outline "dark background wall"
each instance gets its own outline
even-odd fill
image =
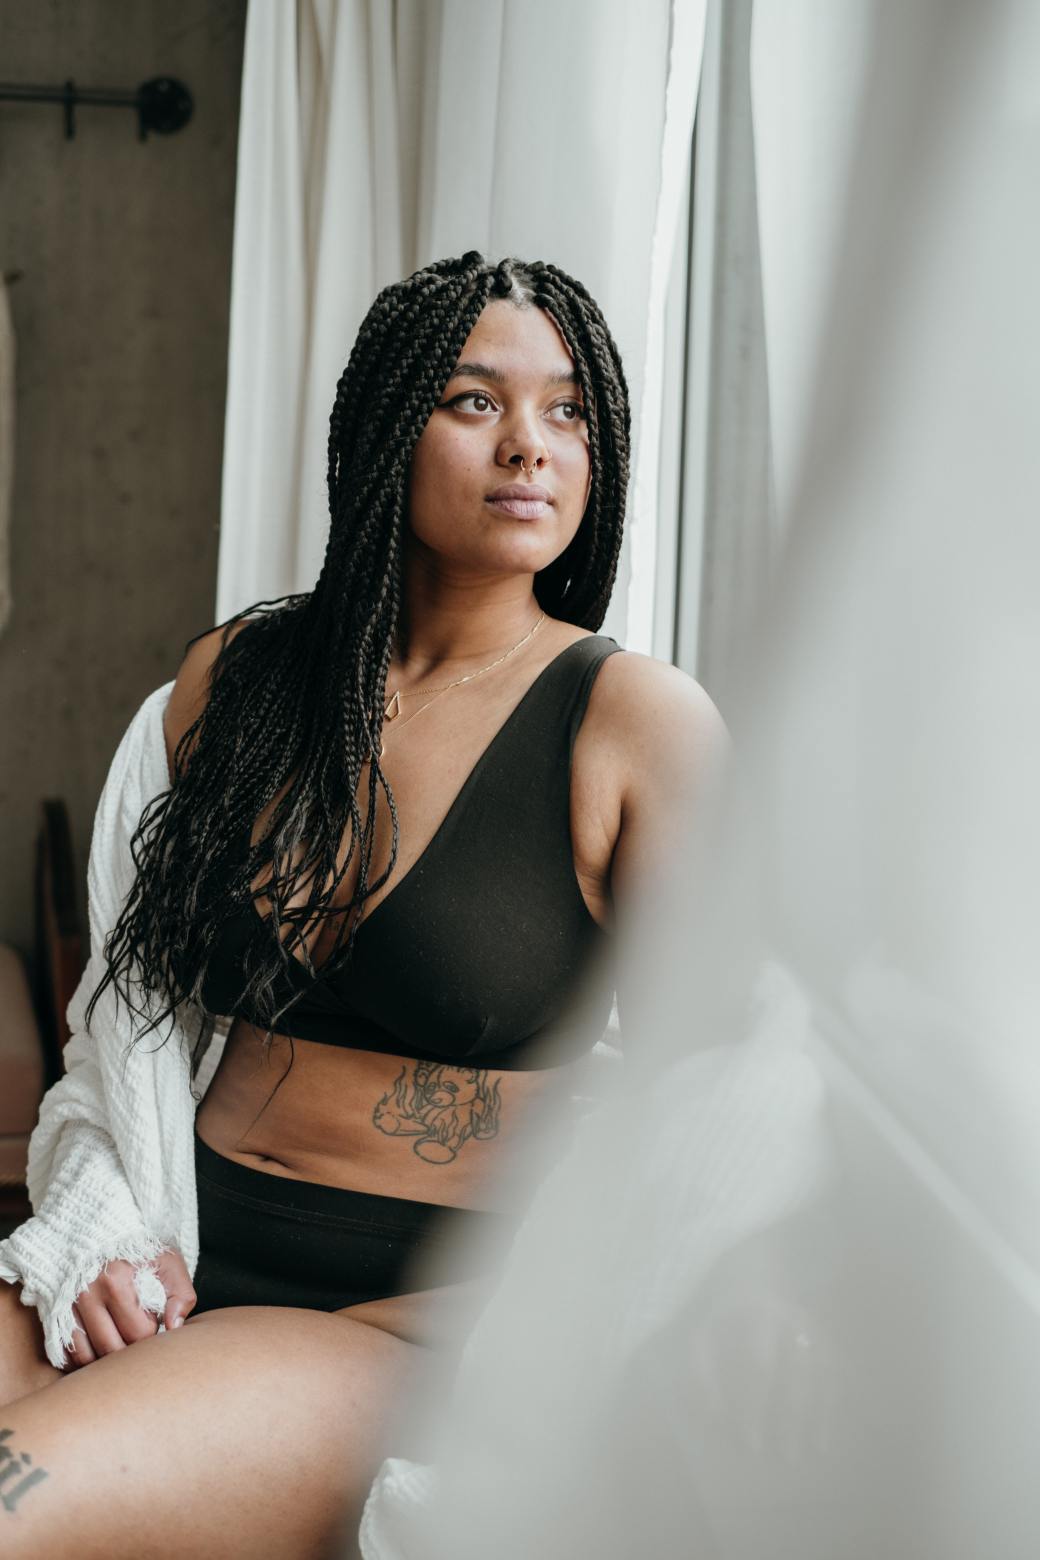
[[[146,694],[175,675],[186,639],[214,623],[237,128],[246,0],[0,0],[0,81],[134,88],[153,75],[178,76],[195,96],[195,116],[179,134],[139,139],[131,109],[78,108],[76,138],[67,142],[58,105],[0,103],[0,270],[22,274],[7,285],[16,340],[15,481],[10,527],[11,616],[0,634],[0,939],[31,956],[33,836],[41,797],[63,796],[70,810],[83,916],[87,854],[94,807],[119,736]]]

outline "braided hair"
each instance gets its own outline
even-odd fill
[[[494,265],[474,250],[424,267],[380,292],[363,321],[337,388],[330,420],[327,475],[331,525],[322,568],[312,591],[254,603],[227,620],[209,675],[206,706],[176,744],[173,785],[147,804],[131,842],[137,878],[104,948],[106,970],[87,1007],[87,1018],[108,983],[133,1007],[130,971],[153,1013],[139,1040],[188,1000],[200,1006],[210,955],[224,922],[252,902],[255,875],[271,863],[262,891],[271,902],[271,923],[258,916],[243,955],[243,999],[266,1020],[268,1047],[279,1018],[303,992],[276,1004],[275,980],[299,951],[309,976],[317,974],[302,930],[322,920],[343,916],[324,973],[340,967],[352,954],[362,905],[391,875],[398,853],[398,810],[379,761],[386,684],[401,602],[407,485],[412,452],[485,305],[496,298],[549,312],[570,348],[584,395],[592,480],[583,520],[565,551],[534,576],[534,596],[548,615],[597,631],[602,623],[616,576],[629,476],[629,393],[618,349],[595,301],[581,283],[552,264],[505,259]],[[385,791],[393,827],[389,866],[370,883],[377,788]],[[338,905],[334,898],[356,849],[359,869],[351,899]],[[260,841],[249,845],[253,821],[282,792]],[[308,880],[312,891],[302,906],[289,903]],[[335,863],[349,824],[348,854],[342,869]]]

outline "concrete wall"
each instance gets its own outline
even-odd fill
[[[154,74],[183,79],[195,98],[194,119],[178,134],[137,140],[136,116],[130,109],[80,108],[75,139],[66,141],[58,105],[0,103],[0,269],[22,275],[7,286],[16,337],[16,468],[10,542],[12,614],[0,638],[0,940],[31,954],[33,841],[41,797],[62,796],[70,809],[84,918],[85,872],[93,810],[119,736],[145,694],[174,675],[187,639],[214,622],[238,108],[246,0],[0,0],[0,80],[132,89]]]

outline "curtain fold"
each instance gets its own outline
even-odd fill
[[[689,398],[685,432],[685,483],[677,639],[679,663],[694,672],[723,710],[727,709],[733,670],[766,599],[781,541],[772,500],[772,456],[756,179],[756,153],[751,110],[749,43],[754,12],[752,0],[712,0],[709,10],[693,179],[693,240],[691,262]]]

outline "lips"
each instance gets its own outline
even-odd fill
[[[516,500],[526,502],[536,502],[553,503],[551,492],[536,484],[520,484],[514,483],[501,486],[486,494],[488,501],[497,502],[505,500]]]
[[[503,485],[487,495],[486,501],[502,513],[507,513],[517,519],[535,520],[547,514],[549,506],[553,503],[552,495],[544,488],[536,484],[514,484]]]

